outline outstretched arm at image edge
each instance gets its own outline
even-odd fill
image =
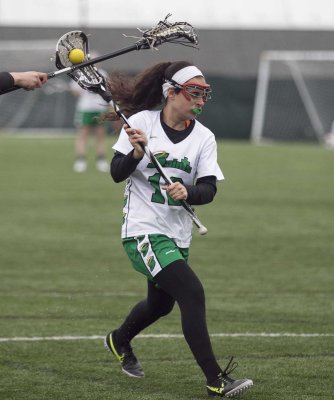
[[[11,88],[15,85],[15,82],[13,76],[8,72],[0,72],[0,92]]]

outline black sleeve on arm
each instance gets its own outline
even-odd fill
[[[11,88],[15,85],[15,82],[13,76],[8,72],[0,72],[0,92]]]
[[[188,197],[186,201],[191,205],[201,205],[209,203],[212,201],[217,191],[216,182],[216,176],[207,176],[198,179],[195,185],[185,185],[188,193]]]
[[[135,170],[141,159],[137,159],[133,158],[133,154],[134,150],[126,155],[119,152],[116,152],[111,162],[110,169],[110,173],[113,179],[117,183],[123,181],[129,177],[131,173]]]

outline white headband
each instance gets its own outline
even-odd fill
[[[204,77],[203,73],[195,66],[189,66],[184,68],[183,68],[178,71],[172,76],[172,80],[176,82],[181,85],[193,78],[197,76],[201,76]],[[175,87],[169,82],[165,82],[162,86],[163,91],[163,95],[166,99],[167,98],[169,89]]]

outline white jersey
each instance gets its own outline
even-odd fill
[[[167,196],[166,191],[160,188],[166,183],[145,155],[129,178],[125,190],[125,203],[123,211],[124,221],[122,228],[122,238],[132,237],[147,234],[163,234],[173,239],[179,247],[186,248],[190,245],[192,234],[192,221],[185,209],[177,202]],[[129,118],[129,122],[132,127],[140,129],[145,132],[148,139],[148,146],[158,159],[173,181],[179,181],[186,185],[193,185],[198,178],[209,176],[216,176],[217,180],[223,180],[224,176],[217,162],[217,148],[214,134],[197,120],[192,131],[183,141],[176,144],[172,143],[166,134],[160,122],[160,111],[142,111]],[[133,148],[123,128],[118,140],[112,149],[127,155]]]

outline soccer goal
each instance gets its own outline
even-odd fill
[[[334,130],[334,52],[330,51],[267,51],[262,54],[260,59],[252,125],[251,138],[253,142],[270,141],[317,141],[324,144],[329,136]]]

